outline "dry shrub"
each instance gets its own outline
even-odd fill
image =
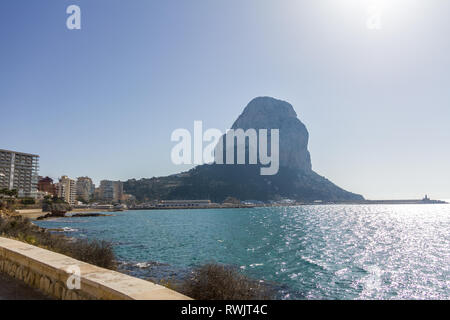
[[[69,256],[75,259],[105,268],[115,270],[117,265],[115,256],[111,243],[105,241],[72,239],[62,235],[54,234],[31,223],[31,220],[18,216],[6,218],[0,218],[0,235],[12,238],[53,251]]]
[[[249,278],[244,275],[236,268],[215,263],[209,263],[194,269],[191,277],[185,280],[181,285],[180,290],[186,295],[194,299],[203,300],[264,300],[273,299],[274,293],[272,289],[267,284]]]

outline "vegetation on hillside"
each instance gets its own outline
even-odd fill
[[[3,196],[12,197],[17,197],[18,195],[18,191],[15,189],[10,190],[6,188],[2,188],[1,190],[0,188],[0,197],[5,197]]]
[[[46,196],[43,201],[42,204],[42,210],[45,212],[51,212],[51,216],[64,216],[65,213],[72,210],[71,206],[62,199],[57,197],[54,197]]]
[[[361,196],[346,191],[338,187],[325,178],[312,171],[307,173],[285,167],[280,167],[278,174],[271,176],[262,176],[258,165],[201,165],[185,173],[164,177],[137,180],[133,179],[124,182],[124,191],[135,196],[138,201],[196,199],[208,199],[214,202],[221,203],[230,196],[242,200],[258,200],[262,201],[275,200],[286,198],[309,202],[317,200],[329,201],[346,200],[364,200]]]

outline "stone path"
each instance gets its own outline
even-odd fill
[[[47,300],[52,299],[37,290],[29,287],[20,281],[17,280],[3,274],[0,274],[0,300]]]

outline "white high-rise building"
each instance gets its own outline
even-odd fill
[[[71,205],[75,205],[76,201],[76,181],[72,179],[71,179],[67,176],[63,176],[59,179],[59,183],[56,186],[57,191],[57,195],[58,197],[63,199],[63,200]]]
[[[100,198],[105,201],[114,202],[119,202],[122,200],[123,196],[123,183],[120,181],[101,180],[100,185]]]
[[[37,155],[13,151],[0,149],[0,189],[17,190],[19,197],[29,197],[36,198],[37,194],[38,173],[39,167],[39,156]]]
[[[76,185],[77,193],[76,191],[77,197],[78,197],[86,201],[89,201],[92,197],[94,193],[95,187],[93,183],[91,178],[87,177],[79,177],[77,180]]]

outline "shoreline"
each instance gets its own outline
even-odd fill
[[[225,205],[205,206],[191,207],[187,206],[167,207],[158,207],[154,206],[133,208],[134,207],[129,208],[124,211],[135,210],[176,210],[209,209],[230,209],[245,208],[276,207],[284,207],[307,206],[335,205],[416,205],[439,204],[450,204],[444,201],[438,200],[431,200],[427,201],[419,200],[364,200],[366,201],[344,202],[326,202],[304,203],[282,204],[266,204],[244,205]]]
[[[44,217],[46,215],[50,213],[51,212],[42,211],[42,209],[30,209],[26,210],[16,210],[16,211],[15,215],[20,216],[24,218],[28,218],[31,220],[36,220],[40,217]],[[71,214],[66,217],[70,217],[70,215],[77,214],[84,214],[95,213],[114,212],[114,211],[107,209],[97,209],[90,208],[86,209],[73,209],[72,211],[68,211],[67,214]],[[52,217],[55,218],[63,218],[61,217]]]

